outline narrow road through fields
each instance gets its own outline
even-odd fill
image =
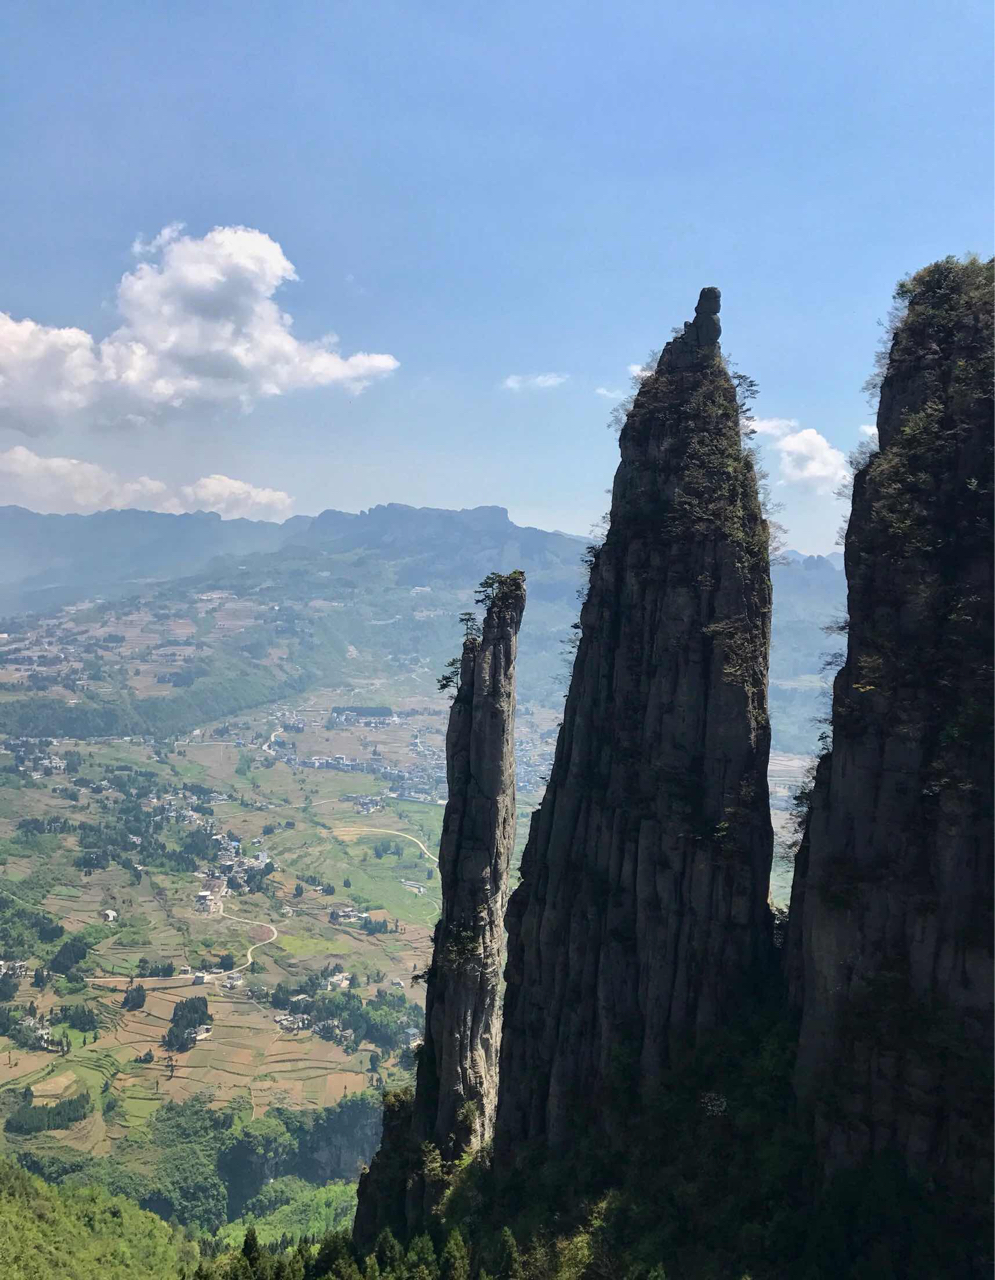
[[[268,922],[250,920],[232,915],[226,912],[224,906],[224,900],[222,899],[220,913],[224,918],[258,927],[267,927],[271,932],[271,937],[265,940],[250,945],[247,949],[247,958],[244,963],[235,967],[231,972],[238,972],[249,967],[252,963],[253,953],[257,947],[268,945],[276,940],[279,935],[277,928]]]
[[[251,965],[254,951],[259,947],[268,945],[276,940],[279,935],[277,928],[268,922],[250,920],[232,915],[225,912],[223,899],[220,914],[227,919],[257,927],[267,927],[271,932],[271,936],[267,939],[254,943],[247,947],[247,957],[245,962],[233,968],[232,972],[238,972],[247,968]],[[94,984],[127,982],[129,975],[115,975],[106,977],[94,978],[88,978],[87,981]],[[143,982],[154,982],[171,983],[175,985],[188,985],[191,979],[184,975],[181,982],[177,982],[175,978],[165,979],[144,978]],[[160,986],[153,989],[162,989]]]
[[[438,865],[438,858],[429,851],[421,841],[407,833],[398,831],[365,826],[355,826],[351,825],[338,828],[332,834],[340,832],[344,834],[364,834],[368,833],[379,834],[389,834],[410,840],[418,846],[431,861]]]

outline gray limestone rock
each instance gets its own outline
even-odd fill
[[[772,844],[766,775],[769,747],[766,689],[771,601],[767,527],[761,512],[752,462],[743,452],[735,390],[719,351],[718,290],[705,289],[692,322],[664,349],[654,375],[644,380],[622,432],[608,537],[592,557],[589,592],[581,613],[581,633],[550,783],[535,816],[507,918],[509,940],[495,1152],[506,1165],[527,1141],[563,1149],[581,1132],[617,1136],[641,1100],[651,1094],[674,1059],[737,1012],[770,969],[772,943],[768,891]]]
[[[418,1140],[433,1142],[446,1162],[457,1159],[469,1146],[479,1146],[491,1137],[496,1104],[500,1023],[497,1007],[504,947],[503,924],[508,894],[509,863],[515,839],[516,817],[514,736],[517,639],[525,603],[524,576],[508,575],[502,582],[485,616],[481,639],[469,639],[464,646],[458,692],[451,710],[446,744],[448,793],[439,856],[443,908],[436,930],[432,965],[427,980],[425,1045],[420,1054],[413,1126]]]
[[[786,956],[790,999],[802,1016],[795,1085],[804,1108],[813,1118],[826,1170],[831,1171],[887,1149],[898,1150],[914,1169],[970,1198],[990,1196],[992,1143],[990,1072],[992,1045],[992,532],[991,266],[947,260],[920,271],[903,290],[908,310],[894,334],[878,415],[880,451],[856,474],[846,547],[849,611],[848,656],[834,683],[832,750],[820,762],[793,889]]]
[[[385,1224],[402,1237],[423,1225],[442,1189],[444,1168],[490,1139],[496,1106],[500,1023],[498,1007],[510,862],[516,827],[514,732],[517,640],[525,604],[525,576],[518,572],[487,579],[489,601],[480,636],[467,637],[462,654],[457,692],[451,709],[446,742],[448,797],[439,852],[443,910],[435,931],[432,963],[426,975],[426,1034],[419,1053],[416,1089],[412,1099],[394,1099],[386,1111],[382,1147],[360,1184],[355,1239],[367,1248]]]

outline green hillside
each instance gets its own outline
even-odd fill
[[[155,1215],[139,1209],[134,1203],[96,1188],[69,1190],[52,1187],[8,1161],[0,1161],[0,1274],[7,1280],[38,1280],[42,1277],[63,1280],[174,1280],[179,1275],[191,1272],[197,1264],[198,1248]]]

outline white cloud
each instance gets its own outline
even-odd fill
[[[618,400],[624,398],[626,393],[622,391],[613,390],[600,386],[595,389],[595,394],[603,397]]]
[[[878,429],[876,425],[861,425],[858,430],[862,435],[875,443],[878,441]]]
[[[174,513],[198,510],[218,511],[223,517],[286,518],[293,508],[293,499],[283,491],[255,486],[247,482],[217,474],[204,477],[174,490],[164,482],[144,475],[131,481],[102,466],[73,458],[39,455],[24,446],[16,446],[0,453],[0,501],[18,503],[39,511],[88,513],[99,510],[131,508]]]
[[[247,411],[258,400],[299,389],[340,385],[355,393],[399,366],[393,355],[360,352],[344,358],[336,349],[338,341],[333,333],[315,341],[299,341],[292,333],[292,318],[273,301],[277,288],[298,278],[278,243],[262,232],[244,227],[216,227],[201,239],[182,234],[181,224],[170,224],[148,244],[138,238],[132,250],[145,260],[121,278],[116,297],[122,324],[101,341],[79,328],[55,328],[0,313],[0,422],[33,436],[66,422],[94,425],[129,425],[163,420],[177,411],[234,404]]]
[[[753,418],[749,424],[752,430],[757,434],[780,438],[797,431],[800,425],[798,420],[778,418]]]
[[[276,516],[288,516],[293,505],[293,500],[286,492],[257,486],[218,473],[201,478],[192,484],[182,486],[180,491],[189,510],[203,509],[217,511],[224,517],[253,516],[264,510]]]
[[[554,373],[545,373],[533,375],[509,375],[502,384],[503,388],[513,391],[553,388],[562,384],[569,379],[569,375]]]
[[[781,479],[787,483],[798,483],[811,487],[818,494],[831,494],[850,474],[843,453],[834,447],[816,430],[807,428],[783,436],[777,439],[774,447],[779,454]]]
[[[777,455],[779,466],[779,484],[794,483],[809,487],[819,494],[831,494],[850,474],[844,455],[816,430],[811,428],[801,429],[798,419],[776,418],[752,418],[749,427]]]
[[[654,369],[639,363],[632,363],[627,366],[627,372],[634,378],[642,380],[653,375]]]
[[[174,240],[178,239],[185,227],[185,223],[177,221],[167,225],[150,241],[146,242],[141,235],[137,235],[131,246],[131,253],[137,257],[149,256],[159,251]]]

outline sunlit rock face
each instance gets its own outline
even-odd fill
[[[508,954],[495,1151],[505,1165],[530,1141],[562,1150],[582,1132],[617,1136],[675,1059],[693,1048],[700,1035],[732,1018],[771,971],[771,918],[767,903],[772,844],[766,775],[769,749],[767,686],[771,599],[767,526],[761,512],[752,460],[743,451],[736,389],[720,353],[719,290],[704,289],[691,322],[665,347],[655,371],[644,380],[623,428],[607,540],[593,555],[574,668],[549,786],[531,827],[519,884],[507,911]]]

